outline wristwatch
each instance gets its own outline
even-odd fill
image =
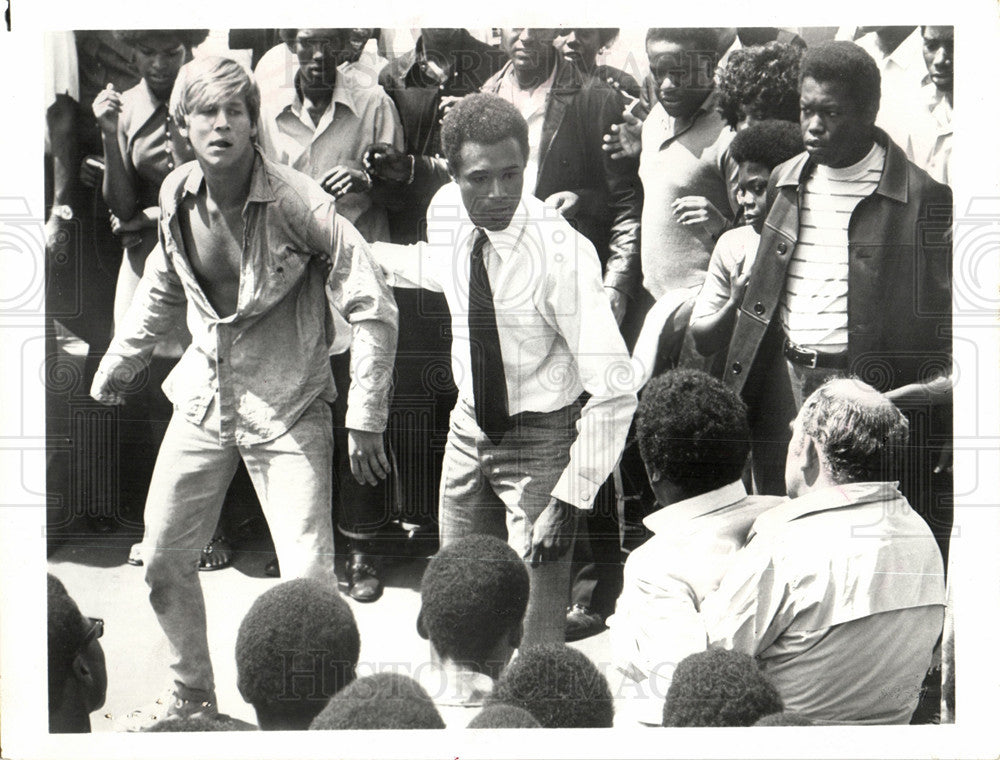
[[[51,216],[57,218],[67,221],[74,219],[74,213],[72,207],[68,205],[63,204],[61,205],[54,205],[51,210]]]

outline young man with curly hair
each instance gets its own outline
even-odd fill
[[[529,578],[521,558],[502,540],[488,535],[469,535],[443,547],[431,560],[420,583],[421,607],[417,622],[418,633],[430,642],[431,667],[421,669],[415,675],[431,696],[448,727],[464,728],[480,709],[521,641],[529,590]]]
[[[624,587],[610,624],[613,661],[626,679],[620,691],[624,700],[617,710],[616,725],[661,725],[663,701],[678,663],[687,656],[706,649],[704,628],[698,615],[704,596],[716,588],[733,553],[742,546],[752,522],[766,509],[780,501],[776,498],[748,496],[740,477],[749,452],[749,431],[744,403],[720,381],[699,370],[672,370],[652,380],[644,389],[636,421],[639,446],[659,508],[643,521],[654,535],[630,555],[625,565]]]

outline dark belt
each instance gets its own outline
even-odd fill
[[[825,353],[802,347],[793,343],[786,338],[784,342],[783,353],[786,358],[794,364],[812,369],[822,368],[827,369],[846,369],[848,365],[848,355],[846,351],[835,353]]]

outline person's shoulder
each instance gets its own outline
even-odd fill
[[[298,202],[311,209],[334,202],[332,196],[325,192],[319,184],[308,175],[293,168],[273,161],[260,154],[264,172],[270,187],[277,199],[283,203]]]

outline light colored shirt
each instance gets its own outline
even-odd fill
[[[361,85],[350,76],[339,71],[329,105],[316,124],[312,121],[300,92],[296,86],[272,90],[268,101],[262,102],[260,141],[266,155],[273,160],[297,169],[318,181],[338,164],[361,170],[364,150],[372,143],[385,142],[402,151],[403,145],[402,126],[394,104],[382,88]],[[337,200],[337,212],[346,217],[369,242],[389,239],[388,221],[384,207],[374,205],[368,193],[351,192]]]
[[[389,388],[397,335],[397,310],[391,294],[362,237],[334,212],[333,199],[308,177],[256,155],[249,193],[243,212],[245,241],[236,311],[221,319],[200,285],[185,247],[178,207],[205,191],[205,178],[197,161],[185,164],[167,177],[161,189],[160,242],[150,255],[133,301],[97,371],[93,387],[102,388],[112,374],[140,371],[147,361],[157,339],[185,316],[193,340],[162,386],[177,411],[193,424],[201,424],[214,397],[220,411],[220,445],[250,445],[271,440],[286,432],[316,398],[332,401],[337,397],[327,355],[334,331],[329,308],[339,311],[352,326],[351,382],[345,426],[380,433],[386,425]]]
[[[419,666],[414,673],[414,677],[430,696],[447,728],[467,728],[470,721],[477,716],[485,704],[486,699],[492,694],[495,684],[494,680],[485,674],[456,667],[450,664],[426,663]]]
[[[798,240],[789,264],[779,311],[786,336],[793,343],[831,353],[846,351],[848,346],[848,319],[849,225],[852,213],[861,199],[872,194],[879,183],[885,160],[885,148],[875,142],[867,155],[853,166],[837,169],[818,164],[805,184],[800,215]]]
[[[641,221],[641,264],[644,288],[657,300],[674,288],[700,286],[703,282],[715,241],[700,225],[681,225],[671,208],[674,201],[685,196],[704,196],[723,214],[733,219],[736,209],[735,191],[738,166],[729,155],[729,146],[735,134],[725,123],[714,106],[718,95],[713,91],[690,120],[675,119],[667,114],[660,103],[654,105],[643,125],[639,172],[643,184],[644,198]]]
[[[953,106],[931,81],[921,91],[922,100],[919,108],[915,110],[906,142],[902,143],[908,159],[927,172],[934,180],[950,185],[950,164],[954,131],[952,124],[952,116]]]
[[[748,497],[741,480],[657,510],[642,521],[655,534],[628,557],[624,569],[624,584],[613,615],[609,619],[613,663],[630,681],[618,691],[622,696],[616,709],[615,725],[642,724],[661,725],[663,705],[676,665],[688,655],[705,650],[707,643],[704,625],[698,613],[705,595],[716,589],[734,555],[743,545],[751,525],[762,512],[780,501],[779,497]]]
[[[493,295],[508,397],[508,413],[556,411],[573,403],[585,389],[591,396],[581,411],[577,438],[570,450],[570,461],[551,495],[583,509],[590,509],[595,495],[619,458],[636,402],[628,355],[602,284],[601,266],[593,245],[575,230],[554,209],[525,193],[510,225],[500,232],[488,232],[484,257]],[[452,370],[460,398],[474,408],[469,341],[468,296],[471,249],[475,231],[455,182],[440,188],[428,208],[427,242],[405,246],[375,243],[371,251],[386,272],[390,284],[399,287],[420,287],[445,294],[452,318]]]
[[[877,36],[874,31],[861,37],[854,42],[871,55],[878,66],[881,76],[881,97],[876,125],[884,129],[898,146],[904,145],[910,127],[909,119],[914,103],[919,101],[923,79],[926,74],[926,66],[923,59],[923,41],[919,26],[892,51],[885,56],[877,45]]]
[[[536,185],[539,166],[538,161],[544,122],[546,104],[556,76],[557,66],[553,66],[552,70],[546,80],[533,89],[522,89],[517,82],[513,66],[499,84],[497,95],[513,104],[525,119],[528,127],[529,154],[524,172],[523,194],[532,195]]]
[[[708,267],[707,276],[693,308],[691,320],[715,314],[723,308],[731,296],[733,283],[741,274],[750,272],[756,257],[760,236],[752,226],[746,225],[725,232],[719,239],[713,251]]]
[[[750,532],[748,543],[737,555],[716,592],[707,596],[701,609],[711,645],[751,654],[779,691],[787,708],[819,723],[852,724],[907,723],[916,706],[919,687],[931,662],[932,650],[942,629],[944,609],[943,565],[939,549],[925,521],[913,511],[894,483],[853,483],[814,491],[773,508],[759,516]]]
[[[80,90],[77,51],[73,31],[48,31],[43,34],[44,54],[44,104],[47,109],[54,103],[57,95],[64,95],[78,101],[80,97]],[[89,104],[81,104],[89,108]]]

